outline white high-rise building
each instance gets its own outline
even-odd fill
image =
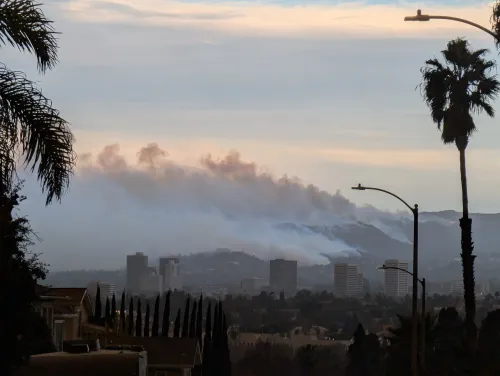
[[[90,296],[94,299],[97,291],[97,285],[99,284],[101,299],[106,300],[107,298],[112,299],[112,295],[116,294],[116,288],[114,284],[109,283],[101,281],[92,281],[87,285],[87,290]]]
[[[358,266],[350,264],[344,263],[338,263],[334,265],[334,294],[337,296],[359,296],[363,291],[363,275],[358,271]]]
[[[160,258],[159,263],[159,273],[162,277],[162,292],[165,292],[169,290],[178,290],[182,289],[182,279],[180,273],[180,261],[178,258],[170,257],[166,257],[164,258]]]
[[[390,259],[385,261],[384,265],[390,269],[384,269],[385,275],[385,295],[391,297],[400,297],[408,295],[408,273],[398,270],[389,268],[397,268],[405,270],[408,270],[408,262],[394,259]]]

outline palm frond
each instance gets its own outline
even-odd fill
[[[58,45],[55,32],[52,26],[52,22],[46,17],[40,8],[40,4],[36,3],[31,0],[0,0],[0,43],[9,44],[20,49],[22,51],[26,51],[36,55],[39,70],[43,72],[54,67],[58,60],[57,55]]]
[[[32,82],[27,79],[23,73],[11,71],[4,66],[0,65],[0,117],[2,128],[11,135],[15,133],[18,138],[14,144],[7,145],[12,154],[13,147],[19,144],[25,159],[26,166],[30,167],[31,171],[37,170],[38,177],[42,185],[42,191],[46,193],[46,204],[50,203],[54,197],[59,200],[63,194],[65,189],[69,184],[69,178],[72,173],[76,157],[73,151],[73,136],[69,129],[66,121],[59,116],[59,112],[53,108],[52,104]]]
[[[431,116],[434,122],[440,127],[445,115],[445,108],[447,104],[447,94],[449,90],[449,83],[452,73],[448,68],[443,66],[437,59],[426,60],[426,67],[422,68],[421,70],[423,78],[423,96],[426,103],[431,111]]]

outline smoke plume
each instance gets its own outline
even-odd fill
[[[325,263],[329,260],[324,256],[356,251],[339,240],[332,240],[309,231],[289,231],[283,224],[331,226],[344,225],[388,214],[369,207],[358,208],[338,192],[332,194],[288,176],[276,177],[260,169],[255,163],[244,161],[238,152],[232,151],[222,158],[206,155],[201,158],[196,168],[175,163],[157,144],[152,143],[138,150],[136,164],[129,164],[121,154],[119,144],[106,146],[97,156],[86,154],[80,155],[79,164],[70,192],[63,200],[62,204],[28,213],[44,241],[38,246],[55,269],[63,267],[117,267],[124,264],[126,254],[142,251],[153,257],[170,254],[185,254],[227,248],[248,252],[262,258],[279,257],[293,258],[305,263]]]

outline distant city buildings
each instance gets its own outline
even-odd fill
[[[240,292],[243,294],[248,294],[253,295],[259,293],[260,290],[264,287],[264,283],[262,279],[256,278],[246,278],[241,280],[240,287]]]
[[[136,254],[127,256],[126,287],[128,292],[134,294],[144,294],[148,295],[162,293],[172,289],[182,289],[182,284],[180,274],[180,262],[178,258],[165,257],[159,259],[159,264],[158,268],[148,266],[148,256],[141,252],[137,252]]]
[[[408,270],[408,262],[394,259],[390,259],[385,261],[384,265],[389,269],[384,269],[385,277],[385,295],[389,297],[400,297],[408,295],[408,273],[403,271],[390,268],[397,268],[405,270]]]
[[[182,282],[180,274],[180,262],[179,258],[168,257],[164,257],[159,259],[159,272],[162,278],[162,290],[164,291],[180,289],[182,288]]]
[[[363,292],[363,274],[359,272],[358,267],[359,266],[346,263],[335,263],[334,266],[334,295],[341,297],[353,297],[361,295]]]
[[[292,296],[296,294],[298,281],[297,272],[298,266],[297,261],[293,260],[278,259],[270,260],[270,273],[269,284],[272,291],[276,293],[280,292],[284,292],[286,296]]]
[[[87,289],[87,291],[89,295],[93,298],[95,298],[97,290],[97,285],[99,285],[100,291],[101,299],[106,300],[107,298],[111,299],[114,294],[116,294],[116,288],[114,284],[101,281],[92,281],[88,284]]]

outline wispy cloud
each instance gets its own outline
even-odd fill
[[[341,37],[345,34],[365,36],[384,36],[397,37],[418,36],[435,37],[450,33],[450,31],[461,32],[468,30],[468,34],[479,34],[468,26],[454,22],[442,21],[433,21],[432,28],[418,23],[403,22],[404,16],[415,14],[417,5],[412,3],[376,4],[365,2],[343,2],[335,4],[315,3],[300,4],[294,3],[252,2],[228,2],[143,0],[139,2],[130,0],[70,0],[61,4],[62,8],[68,11],[74,19],[89,22],[146,24],[150,26],[187,27],[207,28],[233,32],[289,34],[312,34]],[[453,16],[466,16],[469,20],[484,24],[489,21],[490,6],[484,2],[474,4],[462,2],[446,5],[431,4],[422,7],[425,12]]]

